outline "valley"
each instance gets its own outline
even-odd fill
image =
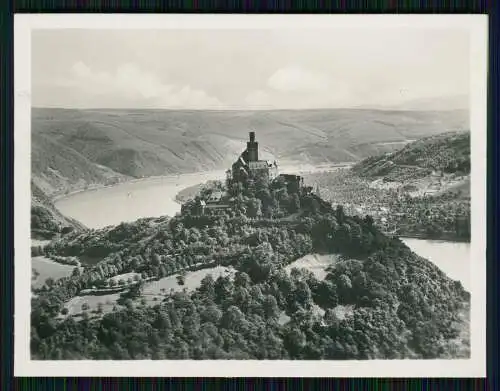
[[[224,169],[231,163],[232,159],[243,147],[248,130],[258,129],[263,153],[270,159],[278,159],[283,166],[289,161],[315,164],[355,161],[399,148],[402,142],[440,133],[446,130],[464,130],[468,128],[466,111],[433,112],[391,111],[350,109],[247,111],[106,110],[77,110],[34,108],[32,116],[32,160],[33,180],[48,196],[55,196],[97,185],[105,185],[135,178]]]
[[[200,172],[153,176],[149,172],[129,171],[112,184],[94,178],[95,189],[63,195],[46,180],[47,199],[66,220],[58,226],[75,222],[73,229],[54,229],[54,240],[37,248],[39,259],[80,258],[83,269],[60,275],[48,284],[33,285],[32,316],[32,355],[37,359],[111,358],[116,359],[187,358],[201,359],[341,359],[469,357],[468,331],[464,333],[470,296],[466,270],[470,267],[467,246],[458,250],[463,257],[454,257],[456,265],[446,265],[439,260],[450,257],[439,243],[407,241],[392,236],[391,226],[406,227],[386,218],[404,203],[412,215],[421,203],[440,209],[439,200],[459,202],[456,210],[462,210],[467,194],[451,193],[441,184],[456,181],[450,188],[463,187],[457,174],[465,164],[450,166],[445,158],[447,174],[436,174],[440,166],[421,176],[419,162],[409,175],[396,171],[407,168],[402,160],[388,171],[384,163],[401,150],[384,150],[382,162],[370,157],[351,167],[341,159],[334,161],[310,143],[300,149],[297,142],[291,155],[270,143],[268,154],[281,157],[283,171],[289,176],[239,183],[235,173],[229,181],[224,170],[213,169]],[[219,211],[200,212],[200,183],[205,183],[203,193],[208,196],[220,187],[227,193]],[[421,188],[411,194],[405,186],[418,177],[422,189],[440,178],[442,194],[422,195]],[[347,154],[358,161],[368,149],[355,147]],[[396,234],[418,234],[420,221]],[[326,136],[310,127],[304,132],[309,139]],[[301,174],[305,184],[295,188],[290,178]],[[383,141],[377,147],[394,148],[400,141]],[[415,143],[408,139],[402,151],[415,149]],[[265,336],[266,346],[256,344],[255,336]],[[441,248],[435,253],[426,252],[428,246]],[[111,144],[94,133],[91,138]],[[75,189],[82,184],[68,179]],[[129,337],[126,329],[137,330]],[[150,337],[138,330],[150,330]],[[100,342],[89,345],[87,338]],[[468,172],[459,172],[466,181]],[[392,181],[396,186],[379,185]],[[464,273],[453,273],[460,266]],[[440,234],[452,232],[446,227]],[[438,235],[427,230],[425,235]],[[304,161],[294,161],[299,155]]]

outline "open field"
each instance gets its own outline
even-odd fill
[[[88,307],[87,311],[90,315],[93,311],[97,311],[99,303],[103,303],[102,304],[103,313],[111,313],[120,295],[118,292],[113,294],[103,295],[91,295],[77,296],[73,298],[65,304],[64,308],[68,308],[68,314],[64,316],[65,315],[60,315],[61,318],[66,317],[78,315],[83,313],[82,306],[87,303]]]
[[[50,243],[50,240],[45,240],[31,239],[31,246],[42,246],[42,247]]]
[[[312,272],[318,280],[322,280],[326,277],[327,273],[326,269],[330,266],[335,264],[338,260],[340,256],[333,254],[328,254],[324,255],[318,254],[309,254],[301,258],[286,266],[285,269],[288,273],[294,268],[304,268]]]
[[[119,281],[122,280],[126,283],[127,283],[129,279],[134,280],[134,279],[136,276],[141,277],[141,275],[140,273],[130,272],[131,273],[127,273],[114,276],[108,279],[108,281],[109,281],[113,280],[117,285]]]
[[[166,277],[157,281],[149,282],[145,284],[141,298],[137,301],[144,299],[147,305],[155,305],[160,303],[166,294],[168,294],[172,291],[181,291],[184,289],[191,291],[200,286],[202,280],[206,275],[211,274],[215,279],[222,275],[234,275],[235,271],[233,268],[219,267],[209,268],[187,273],[185,277],[185,285],[178,285],[177,278],[178,274]],[[121,307],[116,303],[120,296],[120,293],[112,293],[114,294],[76,296],[66,303],[64,307],[68,309],[68,314],[64,315],[60,315],[60,318],[71,316],[80,316],[83,312],[82,306],[86,303],[88,307],[87,311],[89,315],[96,316],[95,311],[97,311],[99,303],[102,303],[103,314],[112,312],[114,306]],[[132,277],[137,273],[127,273],[113,278],[128,276]]]
[[[71,275],[72,271],[73,271],[75,266],[65,265],[55,262],[47,258],[42,256],[38,256],[31,259],[32,268],[38,272],[38,275],[35,280],[32,281],[32,288],[40,288],[44,285],[46,280],[50,277],[54,279],[54,280]]]
[[[192,291],[199,287],[204,277],[211,274],[215,280],[221,275],[228,275],[233,276],[235,272],[235,269],[222,266],[218,266],[216,267],[203,269],[187,273],[185,277],[185,281],[184,285],[179,285],[177,279],[178,273],[161,279],[157,281],[146,283],[143,290],[143,294],[149,304],[153,304],[165,294],[168,294],[171,290],[176,291],[181,291],[185,289]],[[157,300],[153,299],[156,297]]]

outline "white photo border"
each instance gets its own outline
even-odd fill
[[[486,176],[488,16],[482,15],[253,15],[93,14],[18,14],[14,16],[14,99],[15,103],[14,128],[14,246],[15,250],[14,375],[48,377],[56,376],[121,377],[370,377],[486,377]],[[355,29],[370,28],[390,28],[457,29],[468,30],[470,34],[470,118],[471,140],[471,230],[471,357],[467,360],[426,360],[308,361],[203,360],[121,361],[38,361],[30,359],[31,254],[30,248],[31,108],[31,32],[36,29],[110,29],[117,30],[146,29],[228,29]]]

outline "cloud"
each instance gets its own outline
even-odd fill
[[[320,73],[308,71],[298,67],[293,66],[280,69],[273,74],[268,80],[268,86],[274,90],[286,92],[299,91],[309,92],[326,90],[328,88],[329,82],[328,78],[324,75]]]
[[[353,97],[356,92],[351,84],[346,83],[341,77],[332,73],[328,78],[324,73],[316,72],[312,72],[299,67],[294,66],[282,68],[274,72],[267,80],[267,84],[264,88],[254,90],[247,94],[245,98],[245,102],[251,109],[301,109],[335,107],[345,107],[350,105]]]
[[[256,89],[247,94],[244,101],[248,108],[255,109],[281,109],[285,108],[300,109],[319,107],[326,107],[334,101],[339,99],[338,89],[334,94],[332,90],[332,80],[321,73],[309,71],[296,66],[289,66],[276,70],[267,80],[267,85],[262,89]]]
[[[187,85],[179,85],[166,83],[154,74],[143,70],[133,64],[126,64],[119,67],[113,72],[99,71],[93,70],[81,61],[73,64],[71,68],[71,77],[59,82],[59,86],[70,87],[89,96],[89,99],[104,99],[108,102],[97,102],[103,107],[113,106],[117,102],[125,101],[137,107],[144,107],[145,103],[148,107],[163,108],[209,109],[224,106],[220,100],[206,92]],[[116,102],[108,101],[116,98]]]

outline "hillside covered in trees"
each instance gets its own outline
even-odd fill
[[[153,218],[102,229],[71,233],[43,248],[44,254],[79,258],[85,268],[34,291],[32,302],[31,350],[33,359],[344,359],[451,358],[469,357],[468,312],[470,297],[459,282],[453,281],[430,262],[411,252],[400,240],[386,236],[376,227],[371,216],[360,217],[347,215],[342,207],[333,208],[306,188],[294,191],[278,181],[271,184],[253,183],[246,188],[235,185],[225,188],[233,197],[231,207],[215,213],[198,214],[196,198],[183,206],[182,214],[172,218]],[[144,287],[151,281],[215,265],[232,266],[236,271],[236,275],[206,276],[197,289],[178,292],[164,292],[162,301],[153,304],[145,302],[143,295]],[[68,301],[86,290],[98,292],[112,287],[110,277],[136,272],[134,280],[124,287],[112,312],[90,314],[83,309],[83,320],[64,315]],[[309,253],[339,254],[338,261],[329,268],[324,279],[319,279],[306,269],[294,269],[288,274],[283,267]],[[227,185],[218,183],[213,185],[222,189]]]
[[[50,198],[35,184],[31,181],[31,237],[35,239],[52,239],[55,235],[67,233],[72,231],[75,229],[80,230],[84,228],[82,224],[61,214],[55,207]]]
[[[385,181],[391,181],[404,182],[424,177],[436,172],[442,175],[448,174],[463,175],[470,175],[470,132],[448,132],[441,134],[423,138],[407,145],[398,151],[368,158],[355,165],[352,171],[361,176],[373,179],[383,177]]]
[[[350,169],[327,173],[310,174],[306,178],[306,182],[320,186],[322,197],[336,204],[342,204],[349,213],[361,215],[368,213],[375,219],[376,225],[385,231],[404,236],[411,236],[470,241],[470,133],[450,132],[444,134],[423,139],[409,144],[398,151],[365,159]]]

